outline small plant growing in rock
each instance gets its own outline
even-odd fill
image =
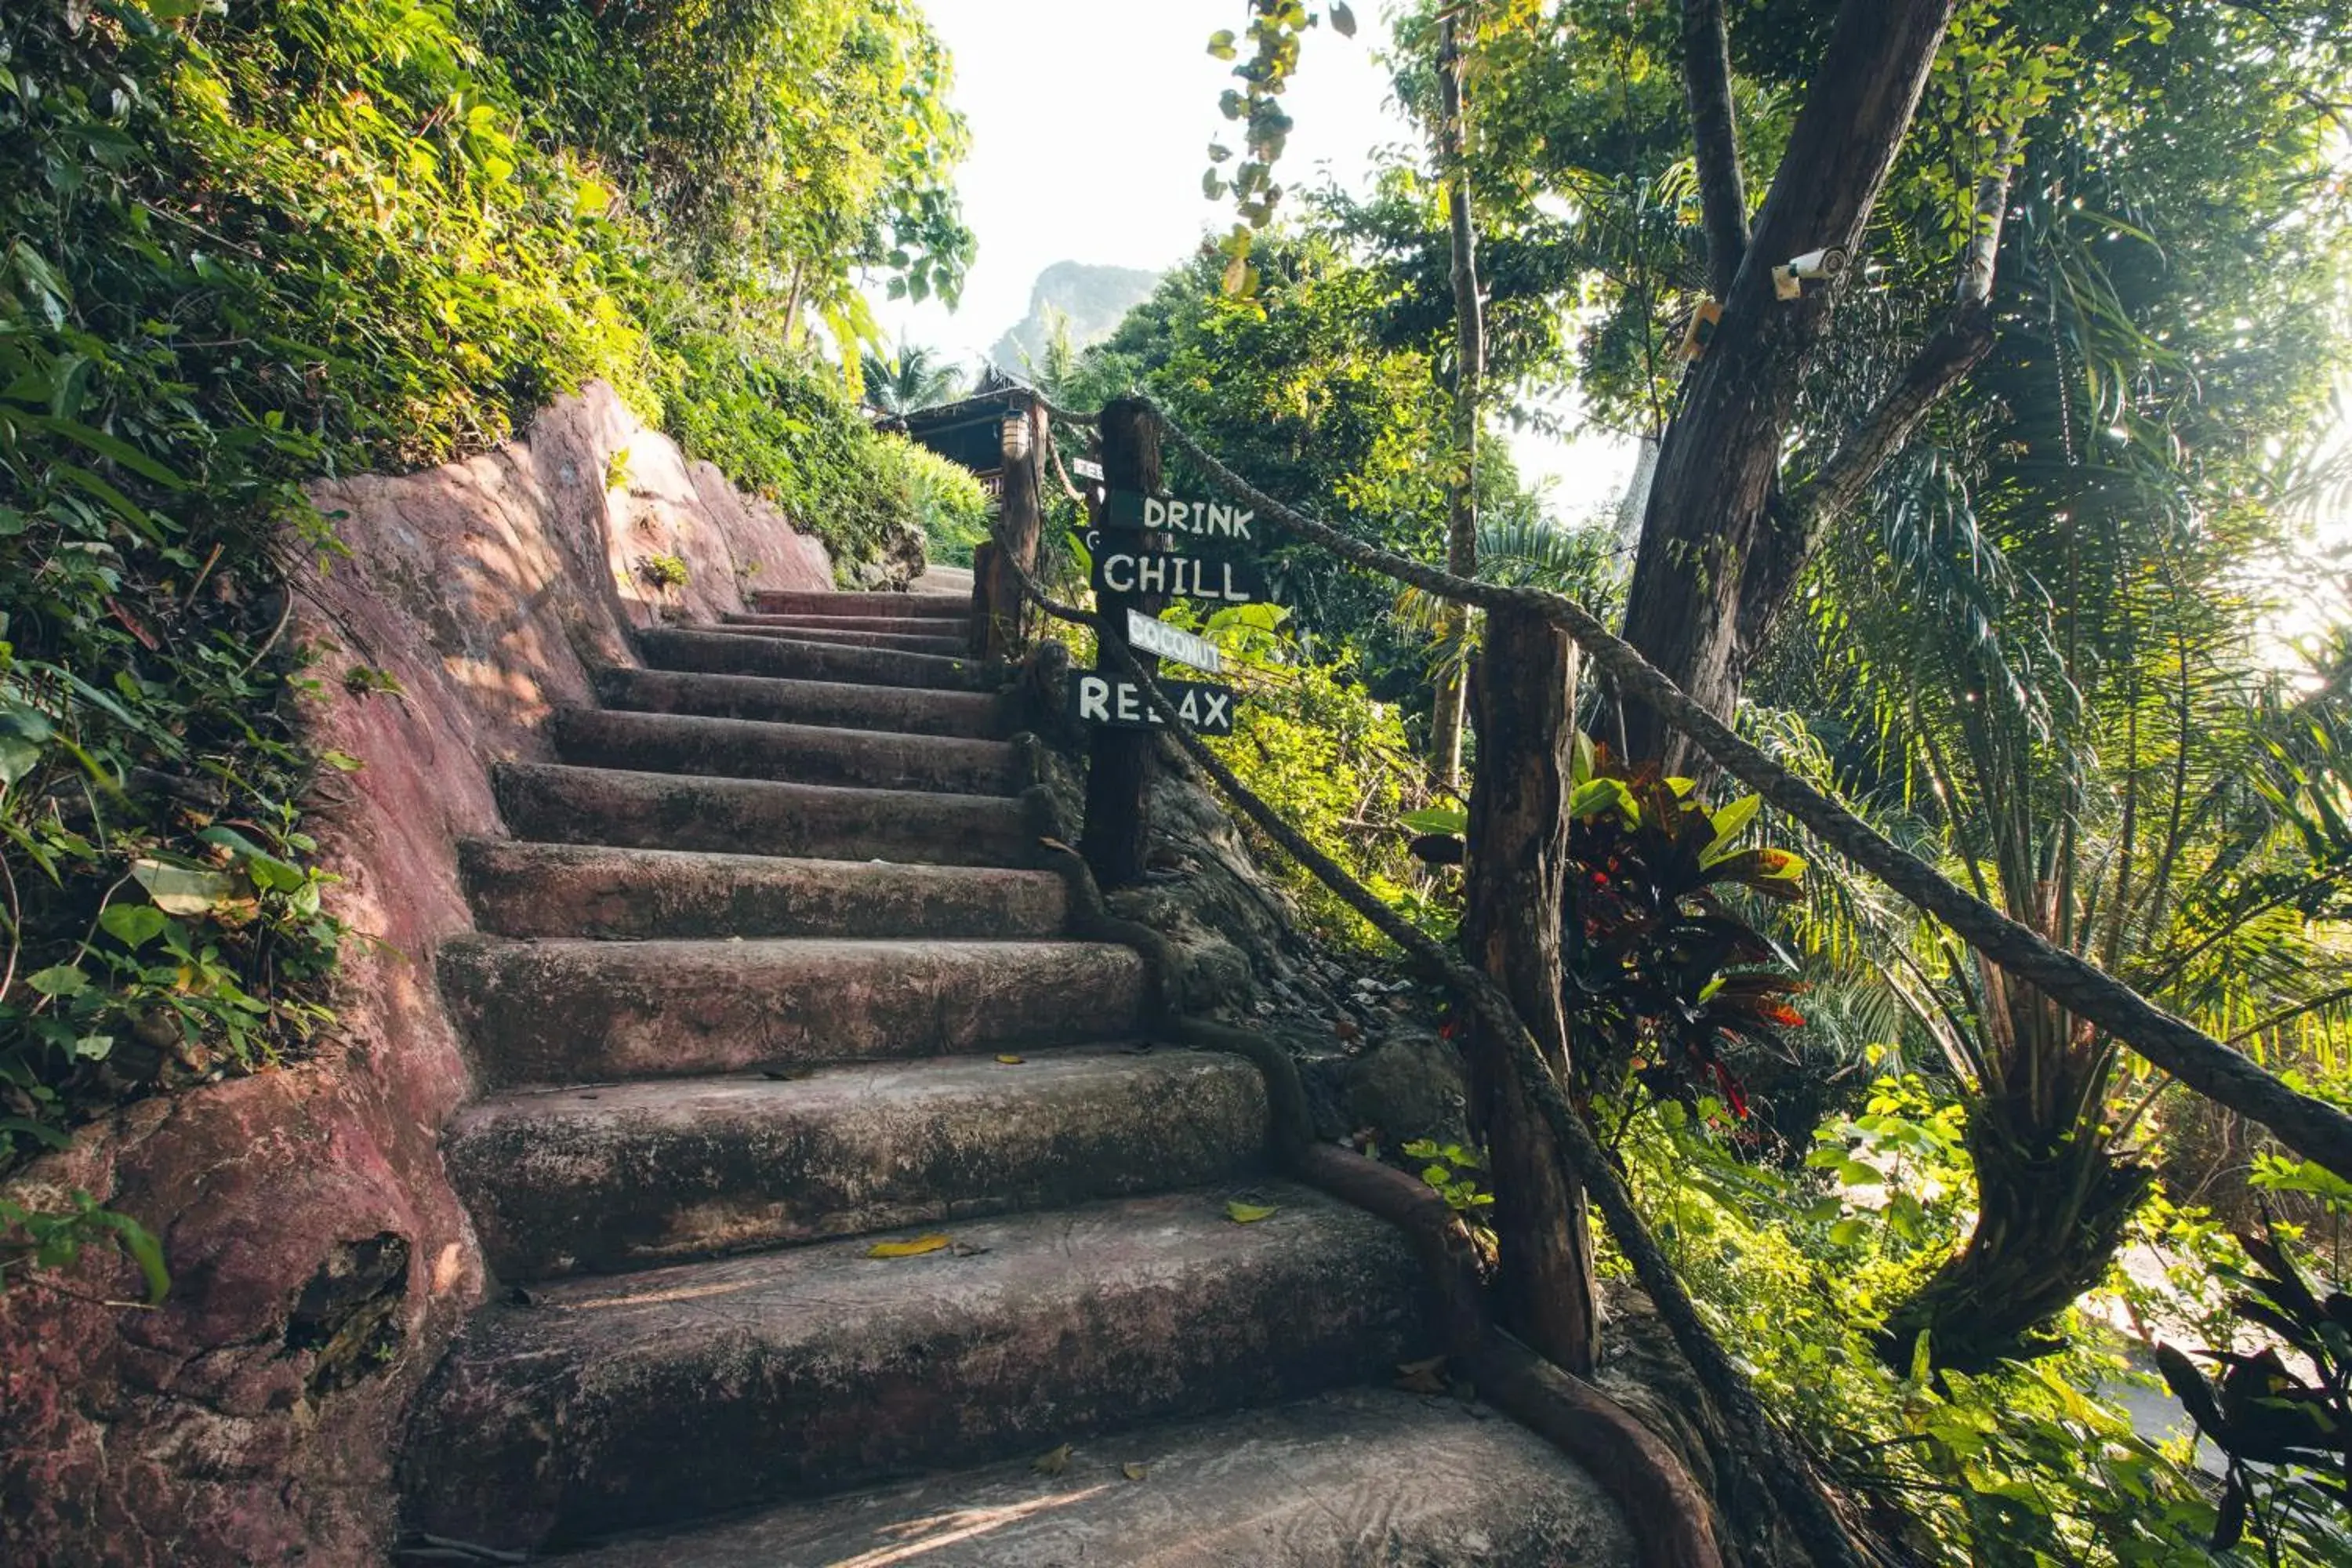
[[[354,697],[382,694],[398,697],[406,695],[404,685],[391,671],[356,663],[345,671],[342,683],[347,693]]]
[[[689,579],[689,569],[681,557],[667,553],[655,553],[644,557],[639,563],[640,574],[646,583],[665,592],[678,590],[686,586]]]
[[[626,491],[632,484],[631,449],[625,446],[612,453],[607,460],[604,478],[605,489],[608,493],[615,491]]]

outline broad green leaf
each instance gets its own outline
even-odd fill
[[[26,977],[25,983],[33,990],[46,996],[59,998],[68,998],[85,992],[90,984],[89,977],[79,968],[69,964],[58,964],[37,972]]]
[[[142,859],[133,864],[132,874],[158,908],[170,914],[183,916],[205,914],[237,900],[240,889],[236,879],[222,872],[171,865],[152,859]]]
[[[162,933],[169,919],[163,910],[152,905],[110,904],[99,916],[99,926],[134,952]]]
[[[1466,831],[1467,820],[1466,810],[1432,807],[1405,813],[1398,819],[1402,825],[1419,833],[1442,834],[1460,834]]]
[[[1278,1212],[1278,1205],[1250,1204],[1234,1198],[1225,1203],[1225,1212],[1235,1223],[1246,1225],[1263,1221]]]

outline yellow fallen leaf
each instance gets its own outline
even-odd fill
[[[1139,1463],[1129,1462],[1121,1466],[1122,1474],[1130,1481],[1143,1481],[1148,1474],[1147,1467]]]
[[[1038,1473],[1051,1477],[1061,1475],[1066,1469],[1073,1452],[1072,1446],[1066,1443],[1033,1460],[1032,1468]]]
[[[873,1258],[895,1258],[919,1256],[945,1249],[951,1245],[951,1238],[944,1234],[934,1233],[908,1239],[877,1242],[869,1248],[866,1257]]]
[[[1278,1212],[1278,1205],[1249,1204],[1237,1199],[1226,1201],[1225,1210],[1231,1219],[1239,1224],[1251,1224],[1265,1220]]]
[[[1399,1364],[1396,1386],[1404,1391],[1424,1394],[1441,1394],[1447,1392],[1447,1384],[1440,1373],[1446,1358],[1440,1356],[1423,1361]]]
[[[1039,842],[1042,847],[1059,852],[1073,854],[1076,853],[1067,844],[1055,837],[1041,837]]]
[[[1017,1054],[1004,1053],[996,1056],[995,1060],[1001,1064],[1011,1065],[1020,1065],[1026,1061],[1024,1058]]]

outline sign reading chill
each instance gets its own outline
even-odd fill
[[[1069,683],[1067,701],[1071,717],[1080,721],[1116,728],[1148,729],[1161,727],[1162,721],[1136,682],[1115,675],[1089,671],[1074,673]],[[1161,680],[1157,683],[1187,728],[1206,736],[1230,736],[1234,730],[1234,690],[1214,684]]]
[[[1177,554],[1135,547],[1147,542],[1136,537],[1133,543],[1118,542],[1114,537],[1105,537],[1093,557],[1090,584],[1097,592],[1130,595],[1158,595],[1234,605],[1265,601],[1270,594],[1263,573],[1251,562],[1221,555]]]

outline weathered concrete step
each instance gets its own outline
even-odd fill
[[[753,591],[749,599],[755,613],[784,615],[814,615],[864,617],[916,617],[968,618],[971,613],[971,600],[948,594],[779,591]]]
[[[1005,797],[872,789],[536,763],[507,763],[493,770],[493,784],[504,819],[516,837],[560,842],[792,857],[1024,868],[1036,863],[1035,841],[1018,801]]]
[[[964,691],[992,690],[998,679],[985,667],[964,659],[924,653],[799,641],[718,630],[662,627],[640,630],[636,640],[646,662],[656,668],[699,672]]]
[[[911,733],[995,740],[1011,732],[1013,721],[1003,699],[981,693],[652,669],[623,667],[600,670],[595,682],[600,700],[610,708]]]
[[[908,594],[921,595],[960,595],[969,604],[975,584],[972,568],[931,562],[922,575],[913,580],[908,586]]]
[[[916,1257],[874,1259],[864,1237],[627,1276],[555,1282],[532,1304],[478,1311],[421,1402],[403,1466],[409,1524],[434,1534],[508,1549],[551,1546],[860,1485],[908,1468],[986,1463],[1150,1422],[1281,1402],[1347,1384],[1391,1379],[1395,1363],[1430,1352],[1420,1271],[1402,1237],[1381,1222],[1302,1188],[1268,1181],[1252,1192],[1278,1209],[1258,1224],[1234,1225],[1214,1188],[948,1226],[958,1246]]]
[[[1055,872],[807,859],[498,839],[461,842],[460,862],[479,927],[510,937],[582,936],[608,939],[778,937],[1042,939],[1059,935],[1066,921],[1066,885]]]
[[[946,636],[928,636],[906,632],[887,633],[771,626],[730,620],[706,628],[725,635],[769,637],[795,642],[853,647],[875,648],[961,659],[969,656],[969,641],[961,630]]]
[[[499,1276],[537,1279],[581,1270],[612,1272],[729,1252],[1192,1185],[1247,1173],[1265,1152],[1267,1100],[1258,1069],[1236,1057],[1136,1047],[1042,1052],[1010,1064],[990,1057],[832,1068],[798,1079],[701,1079],[511,1094],[475,1104],[458,1116],[445,1137],[445,1157]]]
[[[570,1568],[780,1568],[784,1565],[906,1563],[907,1568],[1069,1568],[1080,1564],[1149,1564],[1150,1568],[1332,1568],[1358,1564],[1496,1565],[1509,1568],[1630,1568],[1639,1560],[1625,1520],[1589,1475],[1518,1425],[1456,1403],[1383,1389],[1346,1389],[1275,1407],[1162,1426],[1076,1447],[1060,1475],[1041,1479],[1028,1458],[768,1512],[684,1533],[633,1539],[563,1559]]]
[[[563,939],[524,942],[464,936],[443,943],[438,964],[443,995],[467,1039],[485,1084],[507,1086],[696,1076],[814,1064],[1038,1047],[1121,1037],[1136,1026],[1142,992],[1143,964],[1129,948],[1097,943],[799,939],[615,942]]]
[[[755,613],[728,613],[722,616],[722,624],[781,627],[812,631],[867,632],[903,636],[942,637],[961,635],[969,626],[969,618],[958,622],[937,616],[938,626],[932,625],[934,617],[922,617],[910,626],[908,617],[811,615],[776,615]]]
[[[602,709],[561,709],[552,715],[551,730],[558,754],[568,763],[627,770],[771,780],[878,789],[923,790],[952,794],[1014,795],[1023,785],[1017,752],[1006,742]]]

